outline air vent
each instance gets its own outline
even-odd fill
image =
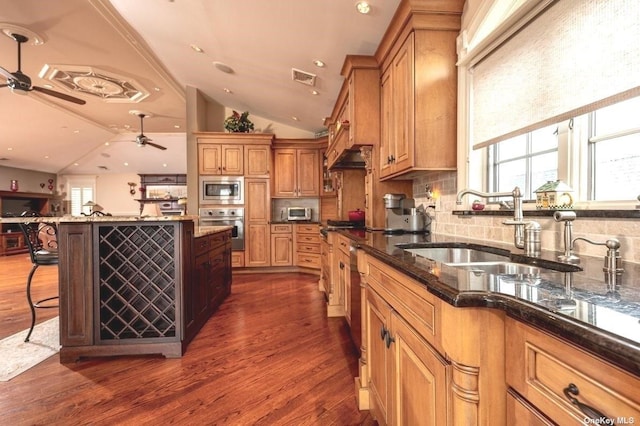
[[[300,83],[310,86],[315,86],[316,75],[300,70],[292,68],[292,79]]]
[[[95,96],[102,99],[107,102],[120,103],[137,103],[149,96],[149,92],[140,85],[137,81],[93,67],[64,65],[45,65],[39,75],[40,77],[54,82],[72,92],[79,92]]]

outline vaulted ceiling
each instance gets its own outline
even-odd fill
[[[370,0],[371,10],[366,16],[357,12],[354,0],[284,0],[272,1],[254,0],[235,2],[212,0],[58,0],[44,5],[42,0],[0,0],[0,66],[13,74],[17,69],[17,43],[7,35],[20,32],[31,39],[22,45],[21,70],[31,78],[32,84],[86,100],[86,105],[79,105],[35,91],[25,92],[0,87],[0,165],[63,174],[140,173],[177,173],[186,171],[185,135],[186,111],[185,87],[194,87],[219,104],[314,134],[323,130],[322,119],[330,114],[343,80],[340,70],[346,54],[373,55],[400,0]],[[168,149],[163,151],[150,147],[138,148],[133,141],[140,130],[139,112],[151,114],[144,122],[144,134]],[[317,59],[325,63],[324,67],[315,66]],[[304,83],[292,78],[293,72]]]

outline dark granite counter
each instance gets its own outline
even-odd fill
[[[534,258],[523,256],[522,251],[505,244],[486,246],[483,242],[447,236],[386,235],[378,232],[357,233],[343,230],[339,232],[353,239],[361,249],[423,284],[431,292],[447,303],[457,307],[485,307],[502,309],[510,316],[569,341],[636,375],[640,375],[640,264],[623,263],[625,271],[614,289],[608,285],[602,272],[603,258],[582,257],[579,267],[559,264],[555,261],[557,252],[543,252],[542,256]],[[446,242],[461,245],[473,244],[476,248],[492,250],[496,253],[509,256],[512,261],[533,264],[541,268],[559,268],[563,271],[541,269],[539,274],[526,275],[522,274],[506,275],[479,274],[412,254],[402,248],[418,247]]]

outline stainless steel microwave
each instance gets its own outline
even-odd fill
[[[200,177],[200,204],[244,204],[244,177]]]
[[[305,207],[287,207],[287,221],[307,221],[311,220],[311,208]]]

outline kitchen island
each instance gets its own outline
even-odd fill
[[[422,421],[428,424],[584,424],[602,416],[621,424],[640,421],[640,397],[636,391],[640,386],[640,303],[637,265],[627,263],[616,287],[608,285],[602,270],[602,259],[584,258],[579,268],[556,263],[556,252],[543,253],[541,257],[529,258],[505,244],[488,247],[485,242],[432,234],[428,243],[390,245],[388,236],[373,232],[362,237],[340,230],[358,246],[358,269],[362,279],[362,338],[360,375],[355,381],[360,407],[369,409],[381,424],[411,424]],[[410,250],[429,247],[472,248],[491,251],[509,261],[528,264],[530,272],[508,273],[482,273],[476,270],[452,266],[449,262],[437,261]]]
[[[197,217],[183,216],[141,217],[86,216],[54,218],[48,217],[10,219],[14,221],[35,222],[55,222],[58,228],[60,319],[60,359],[61,363],[72,362],[81,357],[94,356],[161,354],[167,357],[181,357],[189,343],[230,292],[231,282],[231,227],[196,227]]]

